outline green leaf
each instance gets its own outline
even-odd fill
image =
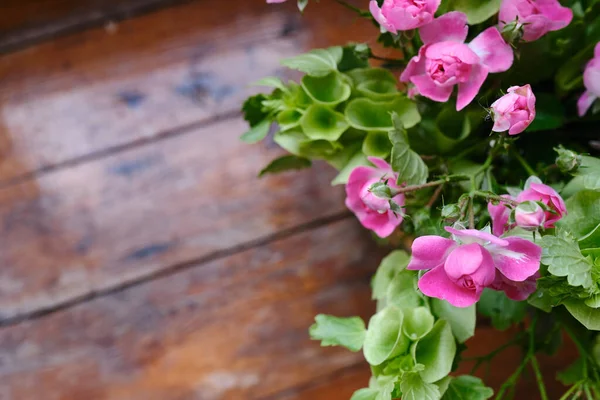
[[[352,70],[368,67],[368,62],[371,51],[367,44],[362,43],[356,44],[357,43],[344,46],[343,51],[343,55],[341,60],[338,64],[338,70],[341,72],[346,72]]]
[[[415,308],[408,308],[404,311],[405,315],[403,327],[403,333],[410,339],[414,341],[419,340],[431,331],[434,325],[435,319],[427,307],[417,307]]]
[[[585,305],[584,301],[576,299],[568,299],[563,303],[566,308],[571,314],[575,318],[589,330],[600,331],[600,308],[592,308]]]
[[[433,328],[426,336],[416,343],[415,358],[416,362],[424,365],[424,370],[419,372],[420,376],[425,382],[432,383],[442,379],[450,373],[456,352],[456,344],[449,324],[443,320],[438,320],[435,324]]]
[[[359,166],[366,166],[371,165],[362,151],[358,151],[348,162],[340,171],[338,175],[335,177],[331,183],[333,185],[346,184],[352,171]]]
[[[371,388],[363,388],[356,391],[355,391],[350,400],[378,400],[379,390]]]
[[[467,17],[468,24],[473,25],[481,23],[498,13],[500,6],[502,0],[454,0],[450,8],[455,11],[459,11],[465,13]]]
[[[326,76],[333,71],[337,70],[337,64],[342,60],[343,51],[341,47],[337,46],[326,49],[316,49],[304,54],[299,55],[294,57],[282,60],[282,65],[292,69],[298,70],[311,76],[320,77]]]
[[[560,222],[559,226],[566,227],[569,232],[573,233],[579,242],[579,245],[581,249],[600,247],[600,191],[583,190],[577,193],[566,201],[567,209],[569,213]]]
[[[400,386],[402,394],[402,400],[439,400],[441,397],[438,386],[432,383],[426,383],[417,372],[403,375]]]
[[[402,327],[404,316],[401,310],[395,307],[387,307],[377,313],[370,319],[363,347],[365,358],[370,364],[376,366],[393,357],[404,353],[408,350],[409,342],[407,338],[402,334]]]
[[[329,141],[336,141],[349,127],[349,126],[345,119],[343,114],[333,111],[332,109],[322,105],[315,104],[309,107],[304,115],[300,120],[300,124],[306,136],[314,140],[321,139]]]
[[[256,143],[264,139],[267,135],[269,131],[272,122],[266,119],[250,128],[250,130],[243,134],[240,138],[243,141],[251,144]]]
[[[297,3],[298,8],[300,12],[303,12],[306,7],[307,7],[308,3],[309,0],[298,0]]]
[[[391,165],[393,170],[399,173],[397,184],[416,185],[422,184],[426,182],[429,174],[428,167],[417,153],[411,150],[406,135],[405,131],[402,127],[402,123],[396,115],[393,115],[395,128],[389,132],[389,138],[392,144]]]
[[[267,174],[274,174],[286,171],[293,170],[297,170],[307,168],[311,166],[311,161],[305,158],[300,157],[293,155],[286,155],[288,156],[283,156],[274,160],[266,167],[259,172],[259,178]]]
[[[320,314],[315,317],[316,323],[311,326],[309,330],[310,335],[313,340],[321,340],[321,346],[342,346],[354,352],[359,351],[362,347],[365,337],[366,329],[363,320],[359,317],[340,318],[328,315]]]
[[[302,86],[311,99],[318,103],[334,107],[334,106],[345,101],[350,97],[351,91],[350,85],[343,79],[341,74],[333,72],[325,76],[317,77],[306,75],[302,78]]]
[[[387,296],[386,298],[388,303],[402,309],[409,309],[421,306],[424,303],[422,295],[416,290],[416,274],[411,271],[400,271],[390,283],[387,290]]]
[[[258,86],[272,87],[273,88],[279,89],[284,92],[288,90],[285,84],[284,84],[280,78],[276,77],[265,77],[253,83],[253,85]]]
[[[548,266],[548,272],[555,276],[566,277],[568,282],[571,286],[581,286],[586,289],[591,287],[593,283],[591,272],[593,266],[592,261],[588,258],[584,257],[576,242],[572,240],[550,235],[545,235],[539,242],[543,249],[542,256],[542,263]]]
[[[473,376],[465,375],[453,378],[449,385],[447,390],[442,398],[444,400],[485,400],[491,398],[494,392],[491,388],[485,386],[481,379]]]
[[[405,251],[399,250],[392,251],[392,252],[382,260],[371,282],[372,290],[372,298],[376,300],[382,299],[386,296],[388,288],[394,278],[400,271],[404,271],[410,260],[410,256]]]
[[[499,330],[503,330],[507,329],[512,325],[522,321],[526,314],[527,302],[524,301],[520,302],[509,299],[503,292],[496,291],[489,289],[484,289],[480,300],[477,304],[477,311],[481,314],[491,318],[493,327]]]
[[[294,128],[298,127],[300,123],[300,120],[303,114],[296,110],[287,110],[280,112],[277,116],[277,122],[281,130],[284,131]]]
[[[304,143],[310,142],[310,140],[304,133],[299,130],[295,130],[283,131],[276,132],[274,136],[274,141],[280,146],[287,151],[295,155],[301,155],[300,152],[301,145]]]
[[[371,81],[378,81],[391,83],[395,85],[397,82],[397,78],[388,70],[381,68],[361,68],[359,69],[355,69],[346,73],[347,76],[349,76],[355,85],[366,82]]]
[[[572,385],[580,381],[584,375],[585,368],[585,364],[584,359],[580,357],[566,369],[562,371],[559,371],[556,375],[557,380],[561,382],[563,385],[568,386]]]
[[[392,145],[386,132],[370,132],[365,139],[362,146],[362,150],[365,155],[370,156],[378,157],[384,159],[391,153]]]
[[[446,320],[450,325],[453,334],[459,343],[462,343],[474,335],[476,323],[476,309],[474,305],[466,308],[459,308],[452,305],[444,300],[433,298],[430,301],[433,314],[438,318]]]
[[[263,94],[259,94],[250,97],[243,103],[242,110],[244,114],[244,119],[248,122],[251,127],[253,127],[264,121],[268,117],[268,113],[263,110],[263,101],[267,100],[267,97]]]
[[[448,376],[444,378],[443,378],[439,381],[435,382],[435,383],[438,387],[441,395],[443,399],[443,397],[447,390],[451,381],[452,381],[453,377],[452,376]]]
[[[401,127],[408,128],[412,127],[419,123],[421,118],[416,106],[416,102],[399,95],[393,101],[381,102],[374,101],[367,98],[358,98],[350,101],[346,107],[345,112],[346,119],[351,126],[359,130],[372,131],[388,131],[394,127],[392,119],[392,113],[396,113]]]

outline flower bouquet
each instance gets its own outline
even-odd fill
[[[365,43],[319,49],[282,61],[283,65],[304,74],[298,83],[268,76],[257,84],[271,89],[248,99],[242,107],[250,127],[241,139],[252,144],[265,138],[274,125],[274,141],[289,153],[266,166],[260,175],[310,167],[312,160],[324,160],[339,171],[332,185],[345,185],[347,206],[376,238],[395,244],[399,236],[413,240],[409,252],[394,249],[383,261],[372,280],[373,299],[377,301],[377,311],[367,324],[360,318],[318,315],[309,335],[324,346],[342,346],[353,352],[362,351],[373,372],[369,386],[355,392],[352,400],[379,400],[490,399],[495,393],[480,379],[471,375],[451,376],[468,339],[474,335],[477,316],[489,319],[498,330],[514,326],[515,337],[475,364],[486,362],[508,345],[521,346],[524,356],[518,368],[495,394],[497,399],[511,398],[514,385],[525,370],[533,370],[542,400],[551,398],[539,368],[538,354],[555,352],[566,334],[580,351],[580,358],[557,376],[568,387],[560,399],[600,399],[600,247],[600,159],[594,157],[600,149],[600,43],[600,0],[437,0],[372,0],[363,8],[337,0],[345,9],[373,22],[379,46],[394,49],[398,57],[379,57]],[[320,5],[298,0],[299,10]]]

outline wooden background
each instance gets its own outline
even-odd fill
[[[282,152],[271,142],[250,146],[237,141],[246,126],[239,114],[241,100],[258,90],[247,84],[266,75],[288,76],[278,61],[312,47],[359,41],[373,42],[377,31],[330,0],[311,5],[302,19],[292,4],[266,6],[263,0],[109,0],[3,0],[0,6],[0,394],[0,400],[119,399],[163,400],[212,399],[348,399],[354,390],[367,385],[369,372],[360,355],[333,348],[322,348],[308,339],[307,329],[316,313],[369,317],[373,311],[368,281],[386,250],[378,248],[343,206],[343,189],[328,186],[335,172],[324,164],[302,172],[256,179],[257,171]],[[504,352],[486,380],[496,388],[518,365],[519,350]],[[468,355],[480,353],[510,337],[483,326],[469,346]],[[548,377],[567,364],[567,356],[542,361]],[[532,400],[538,395],[527,379],[520,391]],[[555,385],[551,393],[557,397],[562,389]]]

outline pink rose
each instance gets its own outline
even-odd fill
[[[522,39],[527,42],[537,40],[548,32],[558,30],[567,26],[571,21],[573,17],[573,13],[570,8],[561,6],[558,0],[503,0],[499,13],[500,28],[502,29],[506,24],[513,22],[523,30],[523,35]]]
[[[540,205],[535,202],[530,201],[526,201],[518,205],[515,210],[515,219],[516,225],[524,229],[529,230],[534,230],[544,225],[546,217],[544,211]]]
[[[493,114],[494,124],[492,130],[496,132],[503,132],[508,130],[510,135],[515,135],[524,131],[531,123],[534,119],[536,114],[535,107],[536,99],[529,84],[521,87],[515,86],[508,88],[508,93],[497,100],[490,106]]]
[[[390,209],[390,205],[388,200],[376,196],[368,190],[375,183],[387,180],[388,186],[393,189],[400,188],[396,184],[397,174],[393,172],[390,165],[382,159],[374,157],[369,157],[369,161],[377,168],[372,167],[362,166],[356,167],[351,173],[346,188],[347,197],[345,203],[348,208],[353,211],[363,226],[375,232],[378,236],[383,238],[389,236],[402,221],[402,216],[395,213]],[[403,193],[392,197],[392,201],[403,207],[405,199]]]
[[[510,280],[500,273],[498,271],[495,282],[489,287],[498,291],[504,291],[508,298],[517,301],[522,301],[527,299],[536,289],[537,280],[540,276],[539,271],[525,280],[520,282]]]
[[[512,228],[509,224],[509,220],[512,209],[508,207],[506,203],[502,202],[496,205],[489,201],[488,206],[488,211],[490,215],[492,222],[492,233],[496,236],[500,237],[507,231]],[[514,200],[510,195],[506,194],[501,196],[501,197],[509,199]]]
[[[597,98],[600,97],[600,42],[595,46],[594,53],[594,58],[588,62],[583,75],[584,83],[586,90],[580,98],[578,102],[578,110],[579,116],[585,115],[588,110]]]
[[[420,28],[419,32],[424,45],[420,49],[418,55],[412,58],[399,79],[403,82],[412,82],[420,94],[435,101],[446,102],[452,93],[454,86],[458,84],[457,110],[464,108],[474,99],[489,73],[502,72],[509,69],[513,61],[513,53],[511,48],[503,39],[499,31],[494,27],[488,28],[479,35],[468,45],[464,43],[468,32],[466,15],[459,12],[449,12]]]
[[[538,201],[546,205],[551,210],[544,211],[545,221],[543,227],[547,229],[549,228],[553,228],[555,223],[567,214],[565,203],[559,194],[551,187],[541,183],[538,183],[534,180],[526,185],[525,190],[517,196],[517,201],[522,202],[531,201],[536,202]]]
[[[371,0],[370,5],[370,11],[377,22],[389,32],[396,34],[399,31],[411,30],[427,24],[432,21],[434,15],[442,0],[384,0],[382,7],[380,8],[376,0]]]
[[[412,258],[407,270],[428,270],[419,281],[418,286],[425,295],[446,300],[456,307],[468,307],[478,301],[484,288],[489,287],[494,288],[493,284],[498,281],[498,273],[509,282],[523,282],[539,271],[542,248],[525,239],[517,237],[509,237],[502,239],[488,233],[472,229],[459,230],[447,227],[445,229],[453,235],[453,239],[448,239],[438,236],[423,236],[414,240],[412,247]]]

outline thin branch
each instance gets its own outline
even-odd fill
[[[444,188],[444,184],[441,184],[441,185],[437,187],[432,196],[426,205],[427,208],[431,208],[435,203],[441,194]]]

